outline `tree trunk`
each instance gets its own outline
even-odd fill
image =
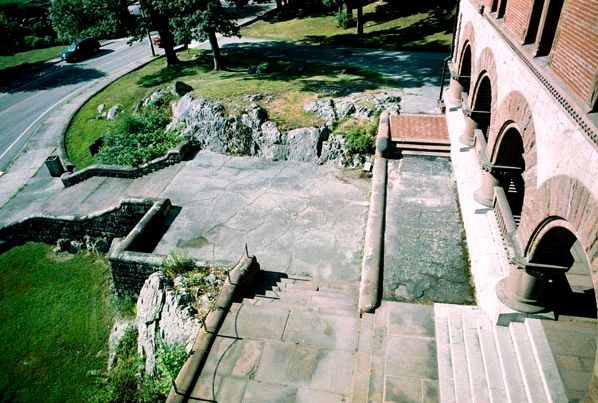
[[[342,12],[343,10],[343,0],[337,0],[337,4],[338,12],[339,16]]]
[[[282,0],[276,0],[276,8],[279,9],[282,7]]]
[[[347,18],[350,26],[353,22],[353,0],[346,0],[347,14]]]
[[[211,49],[213,54],[214,68],[215,71],[220,71],[225,69],[224,61],[223,60],[218,43],[215,31],[211,30],[208,33],[208,37]]]
[[[173,65],[181,63],[174,50],[174,39],[172,33],[167,29],[161,28],[163,29],[158,29],[158,33],[160,37],[160,43],[162,48],[164,49],[167,63],[168,66]]]
[[[364,24],[363,17],[363,6],[360,0],[358,0],[357,11],[357,36],[363,36],[364,31],[363,24]]]

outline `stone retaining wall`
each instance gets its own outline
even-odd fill
[[[85,168],[79,171],[64,173],[61,177],[61,181],[65,187],[69,187],[95,176],[122,178],[137,178],[180,162],[190,155],[194,149],[193,143],[189,140],[185,140],[176,147],[168,152],[165,156],[155,159],[138,167],[115,165],[96,164]]]
[[[143,239],[151,228],[160,224],[171,207],[170,199],[140,198],[123,199],[117,207],[82,216],[77,215],[60,217],[45,215],[26,218],[0,229],[0,241],[9,244],[17,244],[31,241],[55,244],[59,239],[80,240],[86,236],[106,238],[110,241],[114,240],[108,256],[111,273],[114,285],[118,294],[130,293],[137,294],[150,274],[157,270],[162,263],[164,256],[138,252],[129,249],[134,249],[143,243]],[[126,237],[122,240],[117,239]]]

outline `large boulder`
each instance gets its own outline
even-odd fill
[[[320,164],[324,164],[336,167],[337,168],[341,168],[345,166],[345,162],[347,152],[346,147],[346,138],[341,135],[329,135],[328,140],[323,142],[320,157],[318,161]]]
[[[175,96],[181,97],[192,91],[194,89],[190,85],[181,81],[176,81],[172,87],[171,89],[171,93]]]
[[[322,144],[323,141],[327,138],[329,131],[325,129],[309,127],[307,128],[302,128],[289,131],[287,135],[288,159],[294,161],[314,162],[318,160]]]
[[[252,133],[254,143],[255,141],[258,156],[269,159],[276,160],[286,160],[288,156],[288,149],[285,143],[285,136],[279,130],[275,123],[271,121],[266,121],[261,125],[259,130],[254,130]]]

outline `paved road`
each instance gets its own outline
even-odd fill
[[[150,55],[150,49],[146,41],[128,46],[125,38],[106,42],[99,53],[94,57],[78,63],[70,64],[61,62],[32,74],[20,78],[10,86],[0,88],[0,171],[4,171],[17,154],[57,107],[66,102],[82,89],[93,84],[98,79],[130,68],[131,64]]]

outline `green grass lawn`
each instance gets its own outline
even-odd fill
[[[107,302],[109,279],[109,273],[106,261],[90,254],[57,255],[52,252],[52,247],[44,244],[27,244],[12,249],[0,255],[0,346],[2,353],[0,364],[0,401],[45,402],[81,402],[90,400],[86,397],[97,388],[87,371],[105,369],[107,358],[107,344],[113,313]]]
[[[366,47],[380,48],[390,50],[449,51],[451,43],[454,13],[445,6],[435,7],[432,1],[422,1],[411,4],[401,3],[401,8],[393,7],[382,1],[377,1],[364,7],[364,35],[360,39],[355,35],[356,27],[345,29],[336,27],[334,13],[315,10],[307,4],[304,9],[288,9],[272,15],[261,21],[242,29],[241,35],[250,37],[328,45],[333,46]]]
[[[267,58],[251,53],[224,54],[229,71],[213,72],[210,52],[192,51],[179,54],[184,63],[177,66],[167,67],[164,59],[158,59],[118,80],[87,102],[73,119],[66,135],[66,145],[69,158],[79,169],[97,162],[89,153],[88,146],[105,133],[111,123],[98,118],[97,107],[103,103],[108,108],[119,103],[125,111],[132,111],[135,105],[160,87],[181,80],[191,85],[195,95],[221,101],[227,109],[227,113],[238,115],[251,103],[245,97],[252,94],[272,95],[271,101],[265,98],[257,102],[268,110],[271,120],[275,121],[282,130],[321,124],[319,118],[303,111],[304,104],[332,91],[359,92],[389,88],[391,83],[369,70],[349,69],[304,63],[299,66],[295,63],[278,58]],[[248,66],[264,65],[264,72],[257,74],[248,74]]]
[[[66,48],[66,44],[57,46],[17,53],[9,56],[0,56],[0,74],[9,74],[14,71],[16,73],[21,71],[43,63],[59,56],[62,51]]]

